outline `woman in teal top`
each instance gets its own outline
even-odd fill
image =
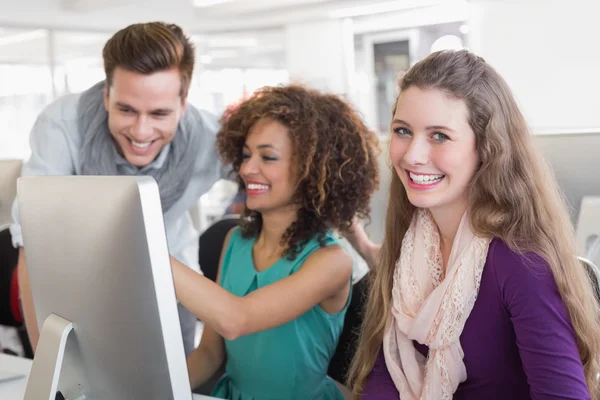
[[[247,195],[246,204],[239,228],[230,231],[224,243],[218,278],[220,287],[172,258],[175,286],[179,301],[205,323],[200,346],[187,358],[191,387],[202,385],[226,359],[226,372],[215,388],[213,395],[224,399],[247,400],[344,399],[335,382],[327,377],[327,368],[338,342],[351,293],[352,258],[344,251],[331,232],[349,229],[354,216],[367,217],[369,210],[369,200],[378,183],[376,158],[377,144],[375,135],[367,129],[353,109],[340,98],[295,86],[262,88],[222,120],[222,128],[218,135],[219,152],[224,161],[230,163]]]
[[[334,382],[325,376],[329,362],[334,353],[343,324],[347,304],[340,312],[328,314],[318,304],[299,317],[278,327],[242,337],[232,341],[224,340],[227,357],[226,374],[218,384],[212,396],[236,399],[256,398],[265,399],[339,399],[339,390]],[[258,272],[252,262],[252,251],[255,239],[243,239],[238,229],[232,233],[224,259],[221,275],[221,285],[231,293],[242,296],[285,278],[296,272],[310,254],[321,247],[315,238],[306,244],[293,262],[283,257],[265,270]],[[339,244],[331,234],[325,236],[326,245]],[[243,388],[254,397],[248,397],[238,388]]]

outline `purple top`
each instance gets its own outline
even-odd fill
[[[457,400],[494,399],[524,400],[529,399],[590,399],[572,325],[547,263],[537,256],[527,258],[516,254],[501,240],[495,239],[491,242],[482,276],[479,295],[460,337],[468,379],[458,386],[453,398]],[[388,372],[381,350],[373,369],[368,378],[361,400],[394,400],[400,397]],[[417,343],[416,348],[426,356],[428,348]]]

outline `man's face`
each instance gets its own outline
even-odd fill
[[[119,152],[131,164],[138,167],[147,166],[156,158],[164,146],[174,138],[179,122],[184,113],[187,99],[180,97],[181,79],[180,72],[176,69],[148,74],[141,74],[116,67],[113,77],[112,85],[105,88],[104,102],[108,115],[108,121],[109,129]]]

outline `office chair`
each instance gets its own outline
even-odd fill
[[[0,324],[17,328],[19,338],[23,347],[25,357],[32,359],[34,354],[32,348],[23,320],[20,305],[17,276],[18,254],[18,249],[13,247],[10,233],[8,229],[0,231]]]
[[[596,299],[600,303],[600,268],[593,263],[589,260],[583,257],[577,257],[584,266],[592,284],[593,289]]]
[[[343,329],[339,339],[337,347],[329,365],[328,374],[331,378],[342,384],[345,384],[349,367],[356,351],[358,337],[363,318],[363,309],[368,291],[368,284],[369,276],[367,275],[354,284],[352,291],[352,297],[345,316]]]
[[[221,253],[223,244],[228,232],[234,227],[239,225],[239,216],[232,216],[226,217],[216,222],[208,228],[200,235],[199,244],[199,264],[205,276],[213,281],[216,281]]]

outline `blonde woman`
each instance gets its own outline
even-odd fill
[[[349,374],[355,397],[367,400],[458,399],[599,399],[600,332],[599,311],[586,273],[575,257],[572,226],[554,178],[536,150],[525,121],[505,81],[484,60],[467,51],[436,52],[415,65],[400,81],[400,93],[395,104],[389,150],[393,170],[384,241],[375,267],[358,350]]]

